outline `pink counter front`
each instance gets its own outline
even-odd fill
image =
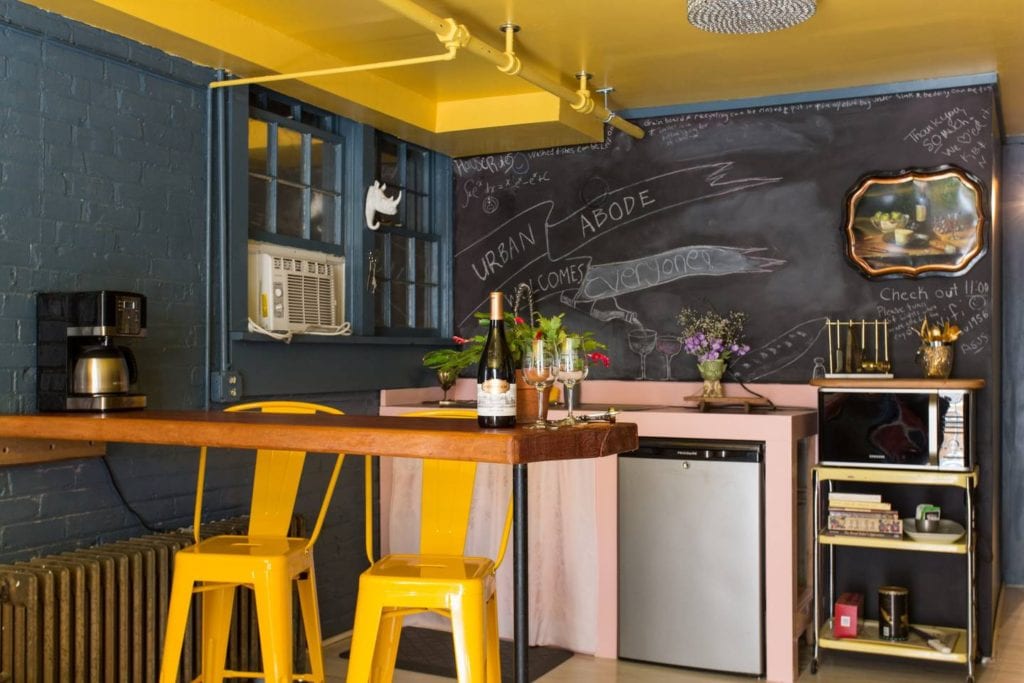
[[[614,406],[621,410],[619,420],[637,423],[640,436],[704,439],[726,439],[760,441],[765,443],[765,497],[764,501],[766,677],[769,681],[788,683],[798,678],[797,649],[799,636],[810,626],[811,587],[798,584],[798,576],[809,577],[807,569],[810,549],[800,547],[799,538],[809,539],[810,516],[798,516],[798,502],[805,502],[808,467],[816,460],[816,439],[815,388],[805,385],[754,385],[754,389],[781,407],[774,410],[756,410],[749,413],[733,408],[704,412],[684,405],[684,397],[699,393],[700,383],[612,381],[593,380],[583,383],[584,412],[599,411]],[[617,656],[617,566],[617,457],[586,461],[595,468],[595,500],[602,502],[594,507],[597,544],[597,635],[594,656],[613,658]],[[427,407],[424,403],[440,399],[440,388],[382,390],[380,415],[397,415]],[[450,398],[472,399],[476,383],[463,378]],[[543,509],[530,508],[531,517],[544,514]],[[565,411],[552,411],[549,418],[561,417]]]

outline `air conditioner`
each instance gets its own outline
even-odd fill
[[[250,319],[265,330],[284,333],[329,332],[344,326],[344,257],[313,251],[254,241],[248,241],[248,313]]]

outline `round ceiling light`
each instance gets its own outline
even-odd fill
[[[816,0],[688,0],[688,18],[690,23],[697,28],[714,33],[737,34],[750,34],[763,33],[785,29],[807,20],[816,12]]]

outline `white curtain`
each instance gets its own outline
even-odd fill
[[[597,588],[595,502],[595,469],[593,460],[567,460],[532,464],[528,467],[529,501],[529,640],[531,645],[553,645],[584,653],[594,653],[597,642]],[[506,465],[481,464],[478,469],[466,551],[468,555],[495,557],[503,526],[512,483],[512,468]],[[416,552],[418,548],[419,521],[420,461],[410,458],[393,458],[391,470],[391,500],[389,510],[385,511],[390,537],[390,552]],[[499,624],[501,638],[511,638],[513,629],[512,549],[510,536],[506,557],[498,572]],[[405,623],[449,629],[447,621],[435,615],[425,614],[407,618]]]

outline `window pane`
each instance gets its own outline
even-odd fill
[[[271,231],[272,227],[268,223],[269,210],[268,205],[270,194],[270,181],[264,178],[249,175],[248,212],[250,234],[266,231]]]
[[[311,142],[311,186],[336,192],[341,192],[341,146],[312,137]]]
[[[406,166],[404,182],[404,186],[411,190],[421,192],[426,188],[426,181],[427,158],[425,150],[407,147],[406,154]]]
[[[276,230],[277,234],[303,238],[304,194],[303,189],[278,182],[277,187],[277,219]]]
[[[387,256],[388,235],[378,232],[374,236],[374,251],[377,261],[377,290],[374,296],[375,326],[379,328],[386,328],[391,324],[387,314],[390,297],[390,287],[387,278],[386,262]]]
[[[408,281],[412,278],[408,268],[409,246],[409,238],[392,235],[391,240],[390,268],[389,277],[392,281],[402,280],[403,281]]]
[[[416,275],[415,279],[417,283],[437,284],[437,277],[435,263],[436,243],[424,240],[415,240],[416,246]]]
[[[302,144],[303,134],[278,125],[277,176],[280,180],[286,180],[297,184],[303,182],[303,165]]]
[[[432,286],[422,285],[417,285],[415,289],[416,293],[416,316],[415,327],[420,328],[435,328],[439,326],[438,322],[435,316],[435,312],[437,308],[436,302],[437,288]]]
[[[377,169],[377,177],[382,183],[386,183],[392,185],[401,184],[401,178],[398,177],[398,146],[396,142],[390,139],[378,136],[377,141],[378,152]]]
[[[409,296],[412,285],[392,281],[391,286],[391,319],[390,324],[391,328],[407,327],[411,326],[408,314]]]
[[[249,173],[267,174],[267,167],[268,159],[267,155],[268,143],[268,127],[266,123],[262,121],[254,119],[249,119],[248,139]]]
[[[333,244],[341,244],[339,232],[340,198],[336,195],[317,191],[313,191],[310,209],[310,239]]]

